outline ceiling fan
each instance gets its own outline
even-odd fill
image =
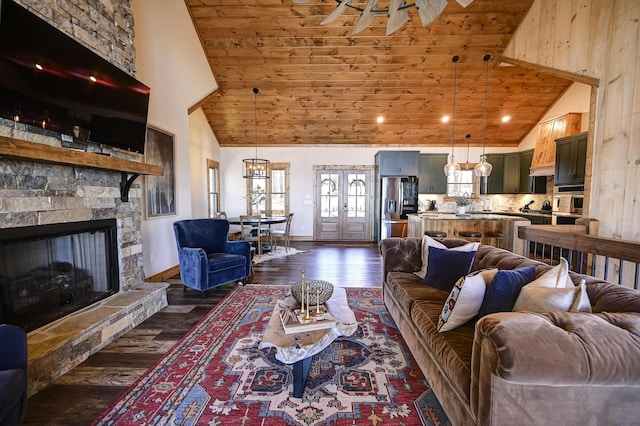
[[[352,33],[356,34],[367,28],[373,21],[374,15],[388,15],[386,31],[387,36],[392,34],[404,25],[408,19],[408,9],[414,7],[417,9],[419,15],[423,26],[430,24],[436,17],[440,15],[447,5],[447,0],[414,0],[414,3],[407,4],[406,0],[390,0],[387,8],[379,8],[379,0],[368,0],[366,7],[353,6],[354,0],[334,0],[338,3],[337,7],[320,23],[323,25],[327,24],[342,16],[347,9],[355,10],[360,13],[360,17]],[[463,7],[467,7],[473,0],[455,0]],[[294,3],[303,4],[310,0],[294,0]]]

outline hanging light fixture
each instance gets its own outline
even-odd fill
[[[422,25],[427,26],[441,14],[448,4],[448,0],[416,0],[408,5],[406,0],[390,0],[381,2],[378,0],[369,0],[364,8],[351,4],[354,0],[335,0],[337,4],[336,8],[321,22],[321,26],[327,24],[337,19],[344,14],[348,9],[360,14],[359,20],[352,33],[357,34],[371,25],[375,16],[387,17],[386,35],[389,36],[402,27],[409,19],[408,9],[415,7],[417,9]],[[462,7],[466,8],[473,0],[456,0]],[[293,0],[294,3],[302,4],[310,2],[309,0]],[[353,2],[356,3],[363,3],[363,1]]]
[[[475,175],[481,177],[486,177],[491,175],[492,169],[492,165],[486,161],[485,149],[486,145],[487,117],[488,89],[488,62],[490,58],[488,54],[484,56],[483,61],[485,61],[486,66],[485,81],[485,95],[484,118],[484,127],[483,146],[483,150],[482,155],[480,159],[481,161],[475,166],[474,171]]]
[[[470,140],[471,134],[467,134],[466,136],[467,142],[467,154],[466,159],[465,170],[468,170],[469,168],[469,156]]]
[[[457,76],[456,65],[459,59],[459,58],[456,54],[452,59],[454,66],[453,105],[452,133],[452,140],[451,157],[447,164],[444,167],[444,173],[449,177],[455,176],[459,173],[460,169],[460,164],[455,162],[454,155],[455,135],[456,113],[456,104]]]
[[[258,146],[258,132],[257,109],[257,95],[259,92],[259,88],[253,88],[254,98],[254,110],[255,132],[255,142],[256,146],[255,151],[255,158],[243,159],[243,178],[248,179],[268,179],[270,176],[270,164],[269,160],[258,158],[257,154]]]

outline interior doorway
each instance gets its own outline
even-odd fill
[[[371,241],[373,224],[372,220],[373,204],[373,168],[366,166],[317,166],[315,182],[315,202],[314,239],[318,240],[351,241]]]

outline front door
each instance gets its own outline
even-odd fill
[[[341,240],[372,241],[372,222],[373,196],[372,181],[373,169],[365,167],[361,168],[352,167],[346,168],[325,166],[316,169],[316,179],[315,240]]]

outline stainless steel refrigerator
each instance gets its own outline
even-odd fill
[[[408,222],[406,214],[418,212],[418,178],[414,176],[409,177],[384,177],[380,178],[380,190],[377,205],[379,221],[378,226],[379,231],[377,234],[379,237],[378,241],[390,237],[403,237],[407,235]]]

